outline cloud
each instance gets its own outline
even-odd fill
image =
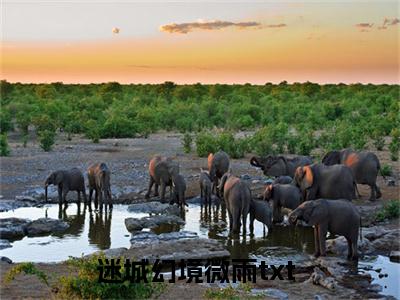
[[[383,23],[382,25],[377,28],[380,30],[384,30],[388,28],[388,26],[392,26],[396,25],[400,23],[400,19],[398,18],[384,18]]]
[[[120,31],[120,29],[116,27],[112,28],[112,33],[114,34],[118,34]]]
[[[273,24],[267,25],[264,27],[273,28],[280,28],[288,26],[286,25],[288,24],[281,23],[279,24]]]
[[[216,21],[201,21],[176,24],[178,23],[173,23],[160,26],[160,31],[169,33],[173,33],[186,34],[195,30],[219,30],[223,28],[232,27],[239,29],[256,28],[261,28],[261,24],[257,22],[252,21],[248,22],[235,22],[215,20]],[[277,24],[280,25],[282,24]]]
[[[359,23],[355,25],[357,28],[365,28],[363,29],[367,28],[371,28],[373,27],[373,23]]]

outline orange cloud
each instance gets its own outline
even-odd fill
[[[383,24],[377,28],[380,30],[384,30],[388,28],[388,26],[392,26],[396,25],[400,23],[400,19],[396,18],[384,18]]]
[[[355,25],[357,28],[371,28],[373,27],[373,23],[359,23]]]
[[[264,27],[273,28],[280,28],[288,26],[286,25],[288,24],[281,23],[279,24],[273,24],[267,25]]]
[[[178,23],[173,23],[160,26],[160,31],[171,33],[186,34],[195,30],[217,30],[228,27],[234,27],[239,29],[254,28],[260,27],[260,23],[252,21],[248,22],[235,22],[215,20],[216,21],[201,21],[176,24]]]

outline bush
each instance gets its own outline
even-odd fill
[[[376,217],[375,216],[376,221],[383,221],[386,219],[391,219],[398,218],[400,215],[400,201],[398,200],[391,200],[384,204],[384,206],[377,212]]]
[[[300,133],[297,148],[297,154],[304,155],[310,155],[315,146],[315,142],[314,139],[313,134],[310,130],[310,132],[306,132]]]
[[[55,131],[45,130],[38,133],[40,146],[43,150],[47,152],[51,150],[55,142]]]
[[[13,129],[13,127],[11,115],[10,113],[2,108],[2,109],[0,112],[0,133],[6,133],[11,130]]]
[[[99,126],[96,121],[92,120],[90,120],[86,122],[86,126],[85,133],[87,137],[87,138],[91,139],[93,143],[99,143],[100,137],[100,130]]]
[[[7,135],[5,134],[0,134],[0,155],[3,156],[8,156],[10,153],[10,149],[8,144]]]
[[[400,143],[400,130],[397,128],[396,128],[392,130],[391,135],[392,140],[391,141],[389,145],[389,149],[392,162],[393,161],[398,161],[399,157]]]
[[[211,133],[207,132],[201,132],[197,134],[195,144],[196,142],[196,151],[198,156],[201,157],[207,157],[209,153],[214,153],[218,150],[218,146],[214,137]]]
[[[392,172],[392,167],[390,165],[386,164],[382,165],[382,166],[380,171],[382,176],[391,176]]]
[[[60,293],[61,298],[70,299],[80,298],[85,299],[143,299],[148,298],[154,293],[159,293],[165,285],[161,283],[152,283],[151,271],[149,270],[147,279],[149,283],[132,283],[129,279],[125,279],[120,283],[101,283],[98,281],[99,277],[99,259],[105,261],[104,253],[99,255],[94,255],[86,259],[71,259],[67,261],[71,268],[74,268],[78,270],[78,275],[63,276],[59,279]],[[120,257],[121,266],[120,273],[125,275],[124,258]]]
[[[182,142],[183,148],[185,153],[190,153],[192,149],[191,147],[192,147],[193,138],[191,134],[187,132],[183,135]]]
[[[37,276],[39,280],[46,284],[48,287],[48,278],[46,274],[42,271],[41,271],[31,262],[24,262],[26,263],[22,263],[18,264],[9,270],[4,277],[5,283],[9,283],[13,280],[14,280],[16,276],[22,273]]]
[[[384,146],[385,146],[385,142],[384,137],[382,132],[375,130],[372,135],[373,143],[376,149],[379,151],[383,150]]]
[[[251,140],[251,147],[257,155],[262,156],[264,156],[270,154],[275,154],[276,152],[273,146],[273,139],[267,127],[262,127],[264,128],[259,129],[253,136]]]

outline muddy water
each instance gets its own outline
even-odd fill
[[[26,218],[33,220],[44,217],[64,219],[71,226],[64,233],[40,237],[28,237],[12,242],[12,248],[0,250],[0,256],[6,256],[16,262],[26,261],[41,262],[55,262],[64,260],[71,256],[77,257],[88,254],[98,250],[130,246],[130,234],[127,230],[124,223],[125,218],[130,217],[140,218],[148,215],[143,213],[128,213],[126,205],[114,205],[113,211],[91,212],[85,209],[83,205],[79,208],[76,204],[70,204],[67,209],[60,210],[58,204],[50,204],[42,207],[28,207],[0,213],[0,219],[8,217]],[[303,261],[309,260],[309,254],[314,252],[313,234],[312,229],[304,227],[276,226],[270,231],[260,223],[255,221],[253,234],[248,228],[245,236],[241,235],[233,238],[228,235],[228,223],[226,210],[219,206],[214,205],[210,208],[196,204],[190,204],[183,217],[187,223],[182,226],[162,226],[155,228],[154,232],[159,233],[180,230],[194,231],[201,237],[217,239],[226,245],[231,254],[231,258],[254,258],[259,261],[264,260],[271,264],[286,264],[289,259],[300,266]],[[368,272],[373,276],[375,282],[383,286],[383,293],[398,296],[397,280],[399,275],[398,264],[392,263],[385,257],[369,257],[359,263],[359,271]],[[382,267],[381,273],[388,274],[388,277],[378,278],[379,274],[373,270]]]

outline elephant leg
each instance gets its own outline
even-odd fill
[[[62,201],[65,205],[66,206],[67,206],[67,202],[66,197],[68,193],[69,190],[67,189],[63,189],[62,192]]]
[[[316,225],[314,227],[314,234],[315,250],[314,255],[315,257],[319,257],[321,253],[320,249],[319,236],[319,227],[320,226]]]
[[[348,244],[348,252],[347,259],[350,259],[351,258],[353,254],[352,253],[353,249],[352,247],[352,243],[351,239],[347,238],[346,239],[346,240]]]
[[[351,259],[356,261],[357,259],[358,261],[358,237],[357,234],[353,240],[352,245],[352,254]]]
[[[94,200],[95,204],[95,208],[97,211],[98,207],[98,190],[99,189],[95,188],[95,202]]]
[[[153,177],[150,176],[150,179],[147,194],[146,192],[145,197],[147,200],[150,196],[151,190],[154,183],[154,181]]]
[[[81,200],[80,193],[79,189],[77,192],[77,197],[78,195],[77,199],[79,200],[77,200],[80,205]]]
[[[161,194],[160,198],[161,202],[164,202],[165,197],[166,185],[164,182],[161,182],[161,188],[160,186],[161,190]]]
[[[157,197],[159,196],[159,184],[155,183],[155,191],[154,196]]]
[[[375,188],[376,193],[376,197],[377,199],[381,198],[382,194],[380,190],[380,189],[376,183],[375,184],[374,186]]]
[[[374,201],[376,200],[375,189],[375,185],[373,184],[374,185],[369,185],[371,190],[370,198],[369,201]]]
[[[238,208],[234,206],[232,208],[232,221],[233,219],[232,226],[232,231],[235,235],[236,234],[240,232],[240,212]]]
[[[319,235],[319,239],[320,247],[321,256],[326,256],[326,239],[327,229],[327,225],[321,224],[318,225],[319,229],[318,231]]]
[[[247,224],[247,214],[242,213],[242,221],[243,225],[242,223],[243,229],[243,234],[244,236],[247,230],[246,226]]]
[[[62,189],[59,185],[58,187],[58,192],[59,204],[61,205],[63,201],[62,190]]]
[[[255,217],[253,213],[250,213],[250,226],[249,224],[250,229],[250,233],[253,233],[254,231],[254,221]],[[265,231],[265,228],[264,229]]]
[[[233,225],[233,219],[232,214],[228,209],[229,224],[230,231],[232,231]]]
[[[91,203],[93,194],[93,188],[89,187],[89,205]]]
[[[200,185],[200,199],[203,200],[203,189]]]

